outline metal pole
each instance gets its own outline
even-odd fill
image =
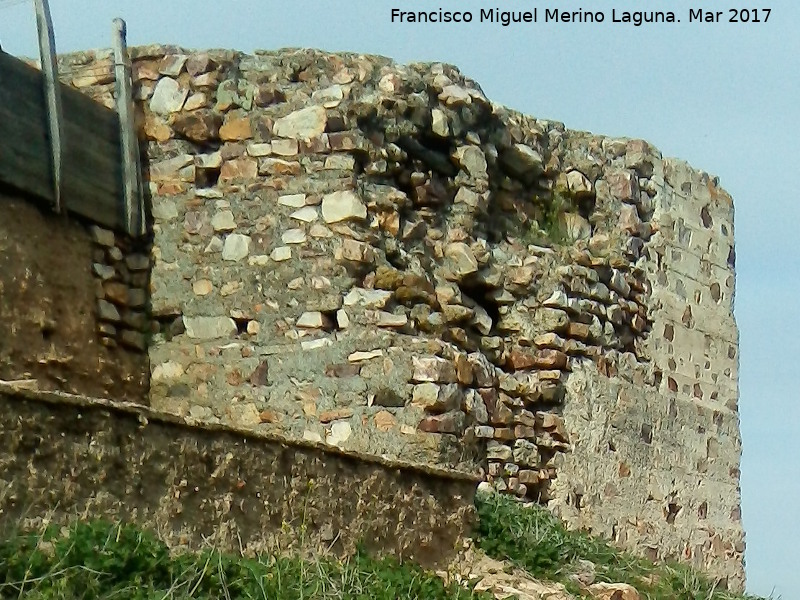
[[[62,146],[63,140],[61,94],[56,54],[54,32],[49,8],[48,0],[34,0],[42,71],[44,76],[47,113],[50,138],[54,193],[54,208],[57,213],[61,212]]]
[[[122,151],[123,189],[124,208],[126,229],[131,236],[136,237],[144,235],[146,227],[144,216],[139,146],[135,126],[130,62],[127,49],[126,34],[126,25],[123,19],[118,18],[113,21],[112,29],[115,61],[116,95],[116,103],[120,126],[120,140]]]

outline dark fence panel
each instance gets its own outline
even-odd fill
[[[125,226],[122,204],[122,175],[119,121],[116,113],[98,104],[74,89],[62,84],[63,132],[61,201],[66,210],[113,229],[124,230]],[[54,197],[50,147],[43,78],[40,71],[13,57],[0,51],[0,181],[53,204]]]

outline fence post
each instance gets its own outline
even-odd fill
[[[124,20],[115,18],[112,26],[114,51],[116,90],[116,104],[120,127],[120,139],[122,156],[124,217],[127,231],[133,237],[143,236],[147,230],[144,215],[139,143],[135,128],[130,59],[128,55],[126,37],[126,25]]]
[[[44,77],[48,125],[50,135],[51,157],[53,173],[54,197],[54,208],[57,213],[61,212],[62,147],[63,141],[63,133],[60,82],[59,82],[53,25],[47,0],[34,0],[40,52],[41,66]]]

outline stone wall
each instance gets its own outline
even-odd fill
[[[284,550],[351,555],[360,543],[369,550],[418,562],[430,568],[445,568],[456,555],[474,520],[475,478],[431,469],[415,469],[365,456],[350,455],[308,443],[292,443],[274,436],[237,431],[227,427],[187,425],[183,420],[137,406],[58,393],[31,392],[0,384],[0,442],[6,451],[0,458],[0,519],[5,526],[39,530],[45,517],[56,524],[87,517],[133,522],[157,532],[166,543],[174,548],[199,550],[211,543],[223,550],[249,555]]]
[[[26,380],[29,386],[146,402],[149,376],[144,333],[150,325],[146,310],[147,300],[148,256],[129,251],[131,244],[121,236],[68,218],[55,215],[11,189],[0,190],[0,380]]]
[[[490,102],[477,85],[446,64],[398,66],[385,58],[296,50],[243,54],[229,51],[189,52],[171,46],[132,49],[141,136],[146,141],[153,216],[151,406],[198,422],[231,424],[365,453],[475,471],[499,490],[544,502],[571,525],[591,529],[649,556],[690,560],[737,588],[743,585],[743,544],[738,493],[737,332],[733,317],[733,212],[731,200],[712,177],[661,155],[642,140],[611,139],[568,130],[560,123],[529,118]],[[111,103],[111,61],[103,52],[63,57],[64,78],[105,103]]]
[[[652,212],[653,235],[643,247],[639,264],[645,273],[651,334],[614,366],[603,363],[575,365],[568,381],[564,415],[573,444],[558,472],[551,507],[569,522],[593,529],[624,544],[633,542],[651,557],[669,556],[689,560],[696,566],[729,576],[732,587],[743,587],[742,559],[744,544],[740,510],[739,475],[740,440],[737,407],[738,334],[733,317],[734,275],[732,199],[708,175],[691,170],[685,163],[652,156],[641,184]]]

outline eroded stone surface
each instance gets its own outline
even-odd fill
[[[217,423],[235,423],[366,451],[479,470],[496,490],[545,503],[572,526],[589,527],[648,557],[687,559],[740,588],[744,545],[739,513],[738,338],[732,315],[734,268],[732,201],[713,177],[663,156],[643,140],[600,138],[490,104],[476,84],[447,64],[398,66],[383,58],[294,50],[246,55],[225,52],[200,55],[152,48],[134,56],[134,67],[158,93],[158,102],[142,104],[149,144],[155,222],[151,301],[161,317],[177,319],[154,335],[149,351],[152,366],[176,363],[184,373],[153,387],[152,400],[160,409]],[[188,74],[164,75],[159,54],[186,54]],[[183,90],[205,94],[209,105],[190,112],[177,106]],[[104,320],[107,329],[125,320],[122,289],[111,288],[120,320]],[[163,69],[173,74],[183,59],[169,59]],[[79,63],[64,75],[80,77]],[[84,88],[102,98],[102,86]]]

